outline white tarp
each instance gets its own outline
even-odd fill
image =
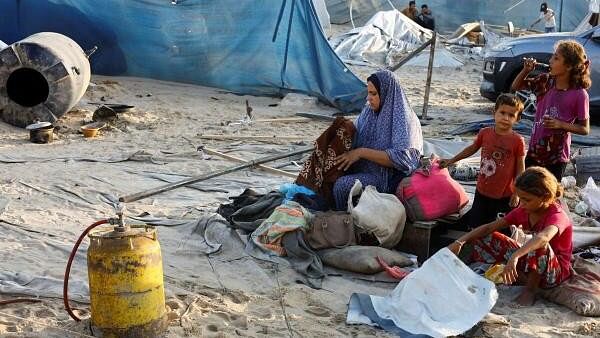
[[[346,63],[363,64],[382,64],[388,59],[388,54],[393,53],[395,54],[407,52],[416,48],[432,37],[432,31],[422,27],[398,11],[397,10],[377,12],[363,27],[358,27],[346,33],[329,40],[331,45],[340,58]]]
[[[316,13],[323,31],[327,31],[327,30],[331,29],[330,16],[327,9],[325,2],[325,0],[312,0],[314,6],[316,11]]]
[[[490,311],[497,301],[498,295],[495,284],[478,275],[462,262],[448,248],[443,248],[425,262],[422,267],[412,272],[398,284],[388,297],[369,296],[370,305],[363,295],[354,293],[351,297],[347,317],[347,324],[383,325],[385,329],[396,333],[401,332],[429,335],[433,337],[442,337],[458,335],[468,330],[481,320]],[[393,328],[388,324],[393,323]]]

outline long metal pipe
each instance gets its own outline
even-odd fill
[[[313,151],[315,147],[310,147],[283,154],[274,155],[249,161],[244,164],[227,168],[222,170],[193,177],[177,182],[172,183],[125,196],[119,198],[119,201],[125,203],[132,202],[158,194],[195,183],[241,170],[288,157],[302,154]]]

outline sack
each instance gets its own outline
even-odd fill
[[[594,317],[600,316],[600,265],[578,257],[576,257],[573,262],[572,267],[573,269],[571,277],[554,288],[540,290],[543,297],[552,302],[565,306],[578,314],[583,316]]]
[[[391,248],[401,241],[406,219],[406,214],[405,209],[401,202],[392,194],[379,193],[374,186],[367,186],[361,195],[362,185],[360,181],[356,180],[354,186],[352,187],[348,201],[348,212],[352,214],[353,219],[360,232],[372,233],[377,239],[382,247]],[[360,194],[360,199],[356,206],[353,205],[353,196]]]
[[[591,216],[596,217],[600,217],[600,189],[595,183],[593,177],[589,177],[585,187],[581,191],[581,196],[583,201],[588,205],[590,212]]]
[[[318,212],[315,213],[309,230],[306,235],[306,240],[311,247],[316,250],[330,248],[342,248],[351,245],[357,244],[355,233],[353,220],[350,214],[343,212]]]
[[[329,266],[348,271],[365,274],[374,274],[385,270],[377,261],[378,256],[391,266],[405,267],[414,265],[411,260],[400,253],[384,248],[372,246],[352,246],[340,249],[327,249],[316,252],[320,256],[323,263]]]
[[[396,191],[396,195],[406,208],[407,217],[412,221],[429,221],[455,213],[468,204],[469,200],[465,191],[461,185],[450,177],[448,170],[440,168],[437,160],[434,160],[431,164],[414,172],[412,176],[403,179],[398,186]]]

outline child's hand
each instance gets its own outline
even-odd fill
[[[441,159],[439,162],[440,169],[441,168],[447,168],[449,166],[453,164],[454,163],[450,160],[452,159]]]
[[[532,72],[535,68],[537,62],[536,61],[534,58],[523,58],[523,66],[524,66],[523,70],[527,72],[527,73]]]
[[[518,277],[517,264],[518,260],[511,257],[506,264],[502,275],[503,275],[504,283],[508,285],[512,284],[517,281]]]
[[[563,121],[562,121],[549,117],[545,116],[547,117],[544,117],[543,124],[545,128],[552,129],[564,129],[563,125]]]
[[[509,204],[510,207],[513,208],[517,207],[518,206],[520,201],[518,196],[515,194],[513,194],[510,199]]]
[[[465,242],[458,241],[454,241],[456,242],[451,243],[447,248],[456,255],[458,256],[461,250],[464,243]]]

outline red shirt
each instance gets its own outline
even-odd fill
[[[570,275],[571,259],[573,246],[572,245],[572,238],[573,226],[571,221],[568,216],[564,211],[559,203],[554,203],[549,208],[544,216],[535,224],[531,225],[529,221],[529,216],[525,209],[520,207],[513,210],[504,217],[504,220],[510,224],[518,226],[521,225],[525,231],[533,233],[538,233],[549,226],[556,226],[559,232],[550,240],[549,244],[557,258],[561,267],[561,276],[560,280],[564,280]]]
[[[480,130],[474,144],[481,147],[481,166],[477,184],[477,190],[484,196],[497,199],[509,197],[514,193],[514,181],[516,176],[517,162],[519,158],[525,155],[524,138],[513,131],[506,135],[500,135],[495,132],[494,127],[488,127]]]

